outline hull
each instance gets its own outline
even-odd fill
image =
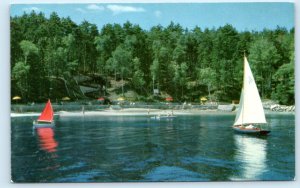
[[[260,128],[251,129],[247,129],[233,126],[234,131],[238,133],[246,134],[261,135],[266,135],[270,133],[270,131],[266,130],[258,129]]]
[[[50,123],[42,123],[35,121],[33,123],[33,128],[48,128],[46,127],[51,128],[55,126],[55,122],[53,121]]]

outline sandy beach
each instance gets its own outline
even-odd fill
[[[82,115],[87,116],[141,116],[170,115],[194,115],[206,113],[214,113],[214,114],[219,111],[215,110],[197,110],[193,109],[185,110],[166,110],[156,109],[136,108],[126,108],[128,109],[113,110],[111,109],[99,111],[84,111],[86,112],[80,111],[74,112],[60,111],[59,113],[60,117],[73,116],[80,116]],[[231,113],[235,113],[233,112],[228,112]]]
[[[163,115],[161,116],[168,115],[190,115],[211,114],[235,114],[235,112],[224,112],[216,110],[207,110],[191,109],[173,110],[167,109],[169,110],[158,109],[136,108],[125,108],[118,110],[108,109],[95,111],[61,111],[55,112],[55,116],[65,117],[78,116],[148,116]],[[41,114],[36,112],[31,112],[21,113],[12,112],[10,117],[33,117],[38,116]]]
[[[163,115],[161,116],[170,115],[204,115],[202,114],[210,115],[235,114],[237,110],[233,111],[222,111],[215,109],[211,110],[189,109],[179,109],[173,110],[169,109],[167,110],[159,109],[137,108],[125,108],[117,110],[109,109],[102,110],[80,111],[61,111],[55,112],[55,116],[63,117],[82,116],[150,116]],[[32,112],[20,113],[12,112],[10,117],[36,117],[40,115],[41,114],[36,112]],[[267,110],[265,110],[265,115],[272,114],[295,114],[295,112],[279,112]]]

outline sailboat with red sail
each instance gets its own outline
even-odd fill
[[[36,128],[43,127],[53,127],[55,125],[54,118],[54,114],[50,99],[49,99],[46,105],[38,119],[33,122],[33,126]]]

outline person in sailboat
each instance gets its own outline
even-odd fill
[[[251,124],[248,125],[244,128],[247,129],[255,129],[257,127],[255,127]]]
[[[245,128],[245,127],[246,126],[242,125],[237,126],[242,129]]]
[[[238,127],[241,129],[253,130],[257,130],[260,128],[258,128],[252,124],[248,124],[250,125],[239,125]]]

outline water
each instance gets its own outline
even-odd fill
[[[48,128],[32,131],[32,117],[20,117],[12,118],[11,137],[12,157],[11,155],[12,177],[13,182],[124,182],[141,181],[220,181],[243,180],[293,180],[295,175],[295,120],[294,115],[277,115],[267,115],[267,119],[270,123],[272,132],[268,137],[259,137],[243,135],[234,133],[231,127],[235,115],[214,115],[180,116],[172,120],[151,120],[146,117],[119,117],[115,116],[105,117],[75,117],[70,118],[62,117],[58,119],[54,129]]]

